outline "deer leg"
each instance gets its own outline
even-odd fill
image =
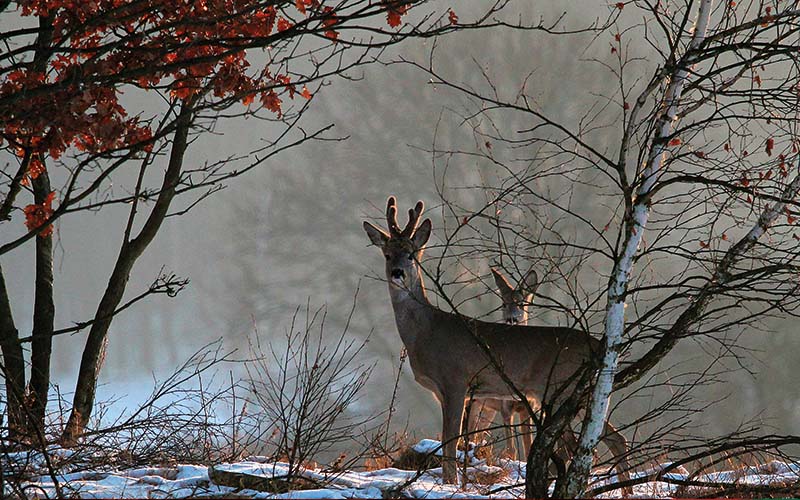
[[[457,453],[457,445],[461,432],[461,427],[464,409],[466,390],[457,390],[455,391],[442,391],[442,399],[441,399],[443,422],[442,441],[443,439],[442,476],[443,483],[454,484],[457,482],[457,464],[456,459]]]
[[[564,430],[560,439],[559,452],[563,458],[569,459],[576,453],[579,443],[578,438],[575,433],[568,424],[564,429]]]
[[[476,399],[471,402],[468,418],[467,431],[469,432],[468,441],[480,442],[480,436],[484,434],[486,429],[491,426],[497,412],[482,399]]]
[[[523,447],[522,451],[523,455],[522,460],[525,461],[532,445],[533,437],[533,422],[531,418],[528,414],[527,410],[518,411],[519,418],[522,425],[522,443]]]
[[[504,432],[506,443],[506,449],[509,455],[515,459],[519,458],[518,457],[515,440],[515,434],[513,430],[514,401],[506,401],[502,401],[500,410],[504,428]]]
[[[624,436],[615,429],[610,423],[606,422],[604,435],[602,439],[613,455],[616,461],[615,467],[619,481],[625,481],[630,479],[629,472],[629,466],[627,462],[628,444]],[[629,486],[622,489],[623,496],[633,495],[633,488]]]
[[[564,429],[562,434],[557,443],[555,453],[558,457],[566,463],[568,463],[574,455],[577,450],[579,443],[577,436],[568,424]]]

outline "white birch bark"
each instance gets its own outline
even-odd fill
[[[607,307],[604,328],[605,332],[605,351],[600,370],[592,395],[587,418],[584,422],[578,449],[570,465],[566,487],[566,495],[573,498],[583,496],[586,488],[596,446],[604,429],[615,374],[618,366],[619,350],[625,323],[625,296],[632,269],[634,257],[639,247],[649,216],[649,195],[660,172],[663,163],[667,137],[671,134],[685,84],[692,64],[691,60],[684,60],[671,75],[665,96],[663,113],[658,122],[652,148],[642,174],[642,179],[632,207],[631,220],[622,253],[614,268],[607,294]],[[699,47],[705,37],[714,0],[701,0],[689,48],[689,52]]]

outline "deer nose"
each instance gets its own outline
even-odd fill
[[[404,277],[404,271],[401,269],[393,269],[391,273],[391,277],[394,279],[403,279]]]

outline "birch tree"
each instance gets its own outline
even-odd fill
[[[462,272],[448,304],[462,304],[489,283],[488,264],[501,265],[518,277],[533,267],[543,278],[530,312],[543,323],[579,327],[604,339],[591,377],[559,408],[544,402],[536,423],[537,437],[528,460],[527,496],[547,496],[547,457],[558,469],[555,497],[589,496],[598,492],[590,479],[596,449],[616,390],[641,393],[658,390],[659,372],[679,362],[669,354],[682,342],[714,347],[708,367],[729,361],[736,365],[748,355],[737,341],[741,334],[764,330],[767,319],[798,316],[797,281],[798,133],[800,11],[791,3],[698,2],[618,2],[595,18],[593,13],[545,13],[558,21],[547,33],[507,35],[508,59],[525,62],[503,74],[494,72],[493,61],[476,60],[476,79],[461,82],[449,76],[437,63],[445,48],[434,50],[425,61],[402,61],[426,72],[437,89],[450,89],[469,103],[460,109],[443,112],[430,152],[444,206],[444,247],[433,279],[446,279],[438,270],[449,260],[472,272],[472,285],[464,285],[470,274]],[[568,464],[558,464],[552,448],[575,416],[583,416],[579,444]],[[633,440],[632,454],[642,463],[653,457],[653,447],[643,440]],[[704,376],[712,379],[710,367],[680,388],[690,393]],[[456,127],[467,139],[454,145],[451,129]],[[764,448],[779,454],[778,446],[766,438]],[[525,58],[513,52],[513,47],[527,48]],[[667,430],[653,433],[669,440]],[[651,419],[652,415],[636,416],[631,420]]]
[[[712,0],[701,0],[687,50],[675,63],[666,76],[666,89],[655,124],[655,133],[651,141],[644,167],[632,186],[627,184],[625,169],[627,155],[631,153],[626,144],[631,136],[638,114],[648,101],[652,88],[647,88],[636,100],[627,121],[628,125],[622,136],[618,166],[619,181],[625,191],[635,191],[636,196],[625,200],[627,209],[623,218],[624,234],[621,246],[621,253],[615,260],[607,293],[606,317],[604,323],[604,352],[592,393],[591,402],[583,425],[578,449],[570,465],[564,497],[581,497],[585,492],[595,449],[600,439],[607,417],[614,377],[618,369],[619,357],[625,326],[625,304],[629,280],[633,270],[634,261],[646,229],[653,189],[660,174],[667,144],[674,130],[682,101],[683,90],[698,51],[704,40],[712,7]]]

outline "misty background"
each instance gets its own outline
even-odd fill
[[[112,324],[106,360],[101,376],[102,395],[137,398],[152,385],[153,377],[164,377],[202,345],[223,337],[226,346],[247,354],[248,338],[257,331],[263,340],[281,338],[297,306],[327,304],[329,331],[341,330],[358,287],[357,306],[350,334],[358,339],[371,335],[363,360],[377,363],[363,409],[379,411],[387,406],[401,348],[383,275],[383,257],[371,246],[360,225],[365,218],[382,220],[386,197],[395,194],[403,210],[422,198],[434,225],[433,243],[442,221],[434,179],[438,179],[429,149],[435,138],[439,149],[469,146],[474,139],[469,125],[458,118],[476,108],[464,95],[429,84],[427,75],[406,65],[373,64],[352,74],[358,81],[332,80],[315,96],[308,117],[315,127],[335,123],[332,135],[348,139],[340,142],[317,142],[290,149],[249,174],[229,182],[227,189],[203,201],[184,216],[167,218],[157,238],[135,266],[126,298],[145,290],[161,269],[192,279],[189,287],[172,300],[161,296],[143,301],[118,315]],[[525,80],[543,111],[568,123],[604,94],[610,94],[615,83],[599,66],[586,65],[585,59],[608,57],[607,47],[588,36],[555,37],[533,32],[497,30],[458,33],[436,41],[438,66],[450,79],[478,87],[485,84],[480,68],[492,77],[501,93],[513,96]],[[706,389],[702,396],[720,402],[693,418],[711,434],[727,431],[754,417],[782,433],[800,433],[800,402],[795,374],[800,346],[792,321],[776,321],[741,341],[753,350],[747,368],[726,376],[729,381]],[[56,224],[55,277],[57,329],[92,317],[121,244],[125,208],[64,217]],[[187,156],[198,164],[258,148],[270,134],[270,123],[240,119],[223,121],[214,134],[204,134],[190,146]],[[30,332],[34,274],[31,242],[2,258],[18,328],[23,336]],[[409,367],[405,365],[398,393],[398,421],[411,416],[411,428],[419,436],[433,436],[440,431],[440,410],[432,395],[414,381]],[[85,332],[54,339],[53,379],[63,395],[72,393]],[[535,7],[551,18],[567,10],[567,24],[581,25],[608,11],[604,4],[588,10],[584,2],[563,2],[557,11],[547,2]],[[410,40],[381,57],[388,61],[399,56],[424,63],[434,41]],[[447,175],[466,184],[495,168],[478,160],[450,165]],[[701,364],[707,354],[688,342],[671,353],[667,362],[695,359]],[[469,310],[486,314],[500,305],[499,298],[489,296]],[[469,16],[468,6],[458,6],[458,15]],[[505,124],[509,129],[526,127],[523,122]],[[488,273],[488,263],[476,272]]]

